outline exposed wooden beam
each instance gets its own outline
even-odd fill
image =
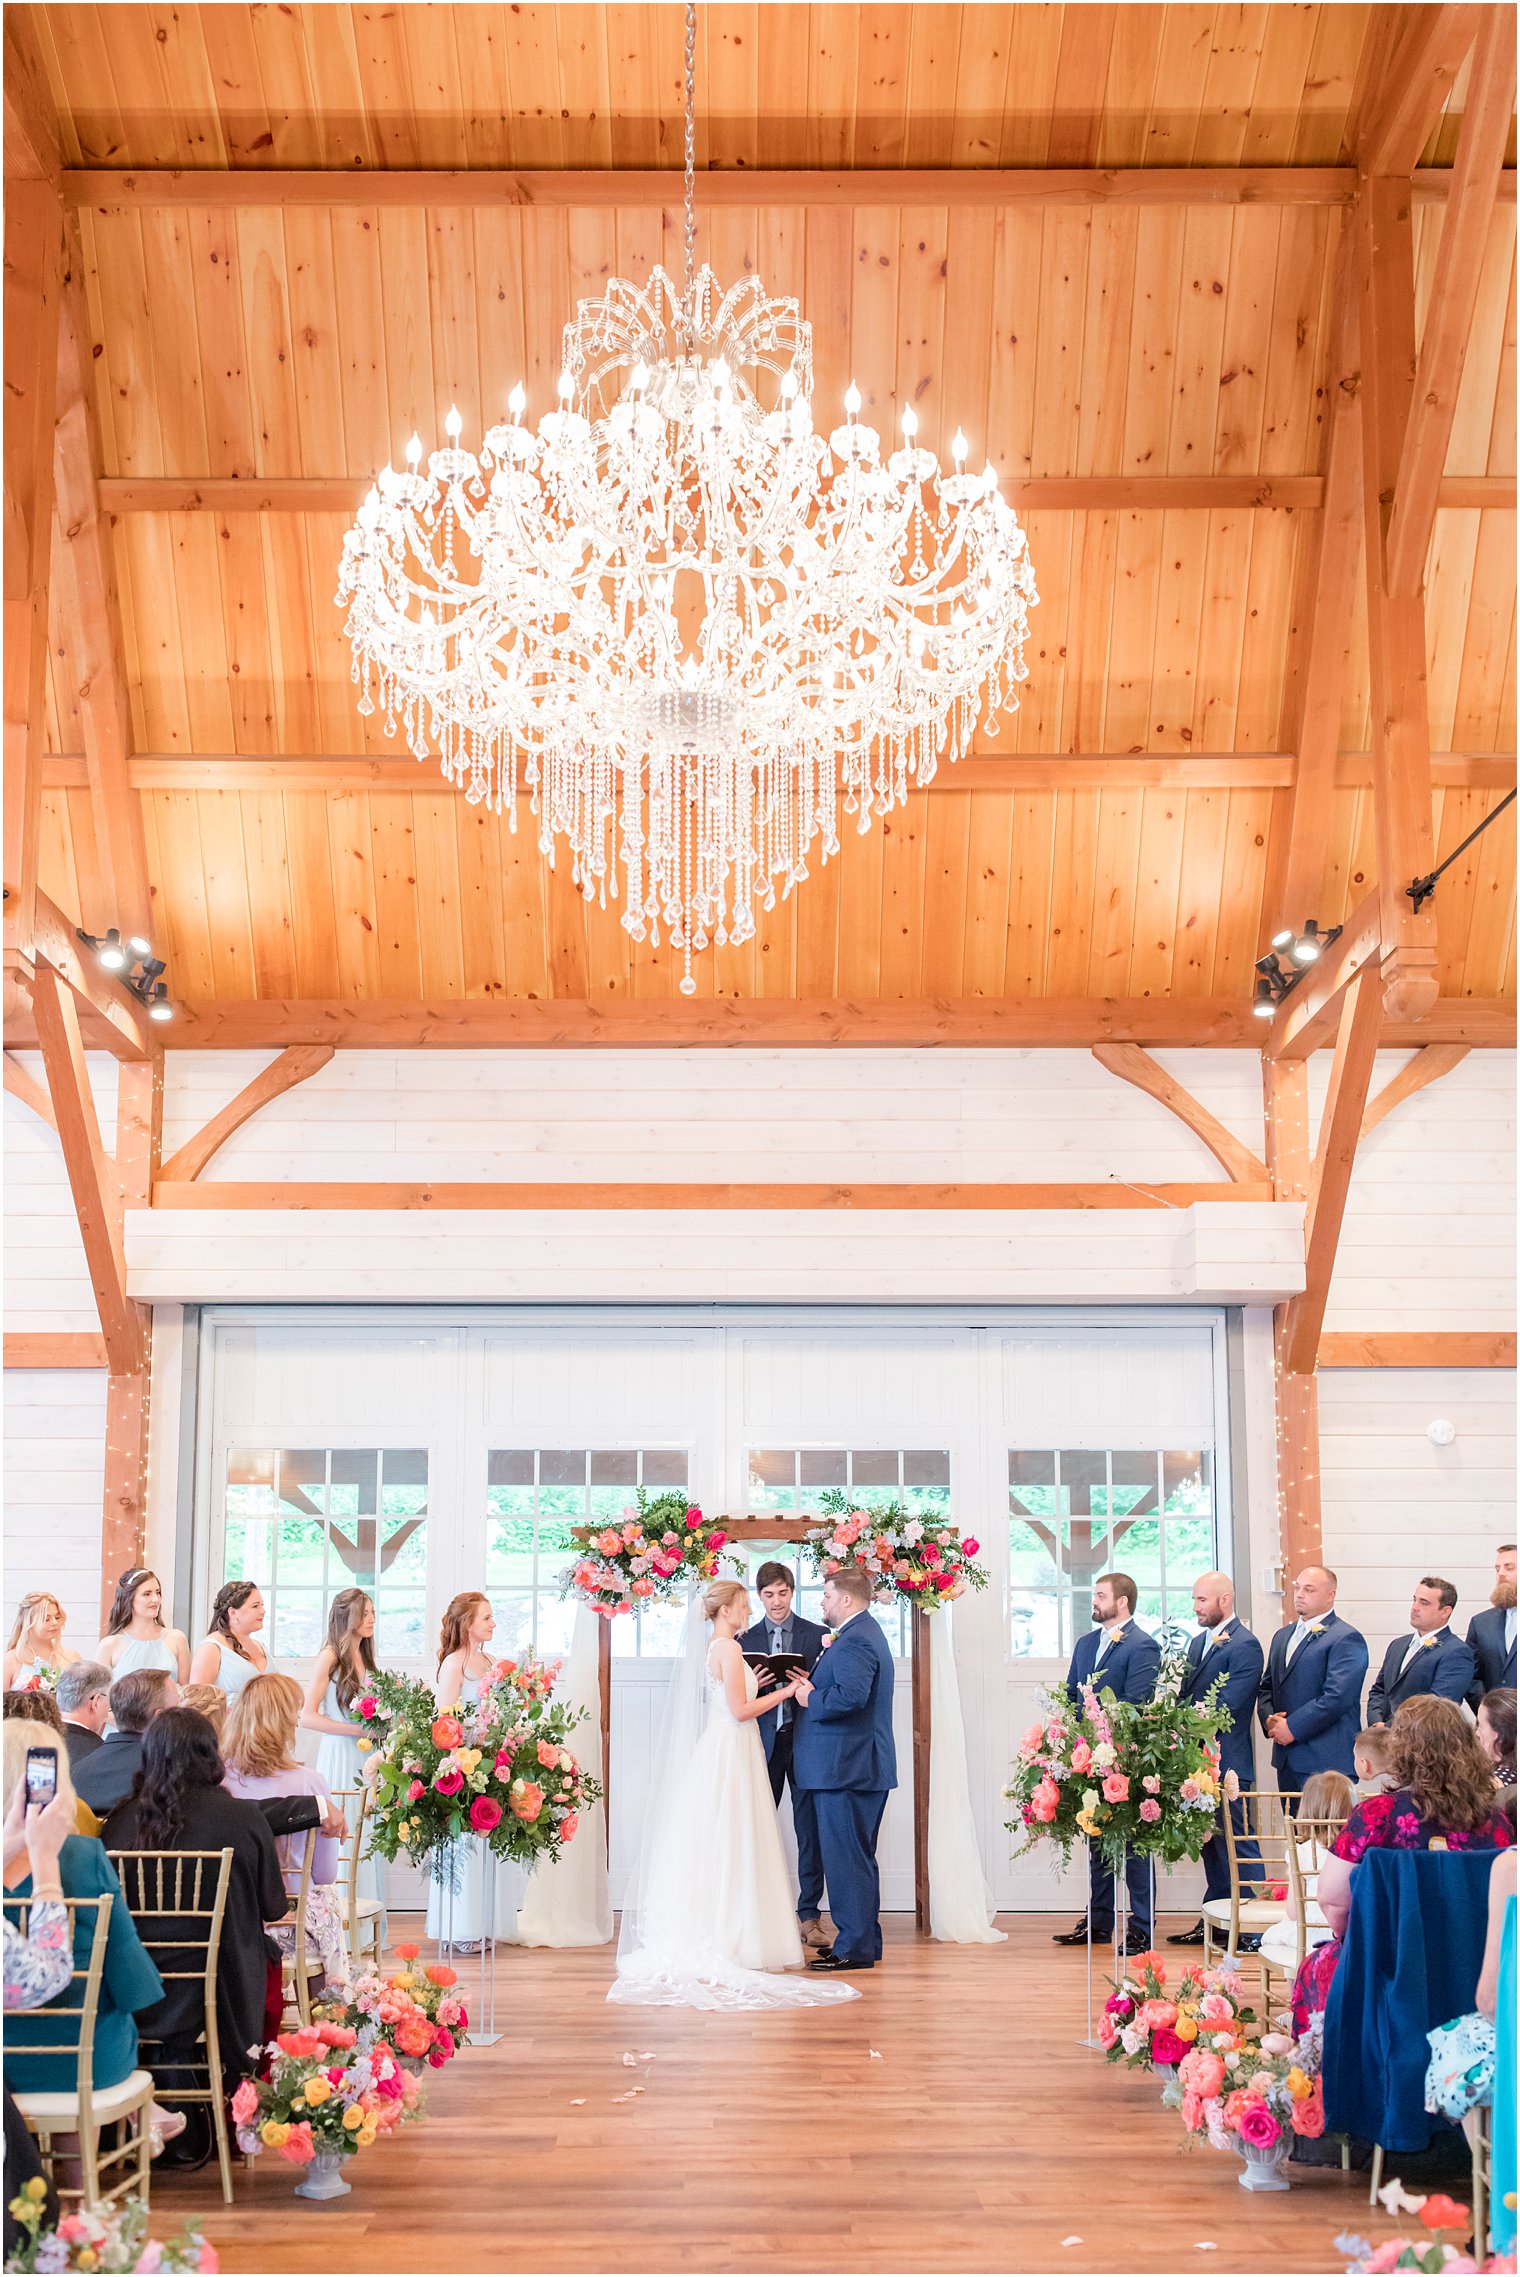
[[[481,1182],[396,1183],[170,1182],[161,1178],[153,1189],[153,1208],[166,1210],[433,1211],[784,1210],[1057,1211],[1186,1209],[1196,1202],[1258,1202],[1271,1199],[1270,1185],[1216,1182],[1133,1185],[1118,1181],[1066,1183],[652,1183],[635,1181],[592,1185],[579,1181],[496,1184]]]
[[[1091,1055],[1113,1074],[1151,1096],[1186,1125],[1214,1155],[1233,1181],[1263,1189],[1269,1176],[1265,1164],[1142,1048],[1131,1043],[1096,1044]]]
[[[55,190],[43,180],[7,181],[4,208],[4,663],[4,924],[7,976],[24,982],[30,960],[37,884],[43,743],[45,732],[48,614],[53,506],[53,442],[62,264],[62,215]],[[10,87],[11,24],[6,16],[6,84]]]
[[[1453,185],[1442,226],[1415,377],[1412,406],[1400,456],[1386,547],[1388,588],[1396,596],[1416,591],[1424,578],[1440,484],[1454,422],[1461,375],[1479,291],[1496,186],[1514,116],[1516,81],[1516,25],[1510,5],[1482,8],[1453,171]]]
[[[1449,1073],[1468,1056],[1470,1047],[1460,1045],[1432,1044],[1423,1047],[1399,1073],[1370,1100],[1363,1116],[1360,1135],[1364,1138],[1400,1104]]]
[[[1415,362],[1414,283],[1411,213],[1407,184],[1373,178],[1365,181],[1356,222],[1361,259],[1362,416],[1364,545],[1374,767],[1374,808],[1385,1008],[1390,1018],[1419,1019],[1433,1006],[1438,992],[1435,902],[1417,911],[1405,888],[1435,867],[1429,735],[1425,614],[1420,590],[1395,594],[1387,581],[1386,542],[1411,404]]]
[[[74,995],[46,964],[39,964],[33,983],[33,1005],[65,1165],[112,1373],[135,1373],[141,1365],[143,1341],[137,1308],[127,1296],[121,1236],[121,1208],[114,1167],[103,1146],[89,1081]]]
[[[1305,1289],[1288,1304],[1283,1362],[1293,1373],[1310,1373],[1314,1369],[1358,1139],[1379,1038],[1381,1019],[1380,975],[1366,967],[1350,983],[1343,1002],[1319,1140],[1311,1176],[1305,1227]]]
[[[30,7],[11,5],[4,10],[4,168],[8,194],[12,184],[24,179],[45,182],[57,193],[60,183],[60,160],[56,109],[32,27]]]
[[[122,1060],[138,1060],[152,1057],[153,1033],[144,1007],[136,996],[84,954],[74,926],[47,896],[39,892],[35,897],[36,912],[33,929],[34,956],[38,965],[47,964],[92,1016],[89,1040],[93,1047],[106,1049]],[[28,1040],[18,1023],[8,1020],[5,1040],[16,1045]]]
[[[1087,1048],[1098,1042],[1131,1041],[1151,1046],[1262,1047],[1263,1031],[1244,999],[977,998],[936,1000],[755,999],[631,1000],[615,1004],[573,999],[342,1000],[206,1002],[181,1006],[167,1040],[172,1048],[274,1048],[296,1043],[330,1043],[339,1049],[523,1047],[527,1048],[760,1047],[767,1048],[1032,1047]],[[1517,1036],[1514,1000],[1449,998],[1421,1024],[1384,1023],[1384,1046],[1448,1041],[1511,1049]],[[1333,1015],[1328,1028],[1302,1044],[1304,1056],[1333,1033]]]
[[[1113,787],[1200,789],[1286,789],[1295,782],[1295,757],[1285,752],[1170,753],[1137,751],[1003,754],[976,745],[960,762],[942,764],[926,790],[930,794],[992,790],[1026,791]],[[137,753],[128,764],[128,780],[135,791],[217,791],[255,789],[328,793],[339,788],[405,792],[426,786],[435,760],[419,761],[405,749],[375,754],[301,754],[254,756],[231,753]],[[1505,790],[1516,786],[1516,755],[1512,752],[1433,752],[1432,781],[1436,788]],[[87,789],[89,776],[83,754],[49,754],[42,763],[44,790]],[[1336,790],[1368,788],[1373,778],[1370,752],[1339,753],[1333,765]]]
[[[102,1370],[107,1367],[107,1352],[104,1336],[86,1333],[5,1332],[3,1339],[3,1366],[8,1369]]]
[[[840,171],[735,168],[704,171],[698,177],[698,200],[706,208],[913,206],[955,208],[1018,205],[1319,205],[1351,202],[1355,185],[1351,170],[1337,167],[971,168],[876,168]],[[232,169],[71,169],[63,174],[63,197],[75,207],[492,207],[679,209],[680,170],[416,171],[398,169],[292,170],[257,167]]]
[[[102,1500],[102,1597],[117,1574],[143,1562],[146,1538],[153,1317],[150,1309],[133,1306],[139,1334],[137,1366],[124,1371],[113,1368],[108,1380],[105,1453]],[[152,1060],[119,1069],[115,1162],[119,1193],[124,1208],[148,1205],[160,1164],[163,1099],[163,1055],[156,1051]]]
[[[44,1087],[37,1083],[7,1051],[4,1055],[4,1090],[16,1097],[56,1132],[58,1127],[52,1104]]]
[[[99,507],[97,473],[101,452],[95,403],[92,348],[81,251],[76,240],[69,248],[58,337],[59,363],[55,464],[56,505],[62,540],[59,563],[65,662],[72,668],[82,725],[98,865],[104,896],[104,921],[125,935],[153,939],[153,913],[139,795],[128,778],[132,730],[111,539]]]
[[[1516,1366],[1517,1340],[1513,1331],[1447,1332],[1339,1332],[1322,1335],[1318,1360],[1321,1369],[1379,1367],[1512,1369]]]
[[[1486,10],[1479,6],[1438,5],[1374,9],[1372,36],[1386,41],[1391,33],[1396,35],[1385,53],[1384,69],[1356,124],[1354,148],[1358,166],[1364,174],[1410,177],[1446,102]]]
[[[1274,1373],[1277,1414],[1277,1462],[1280,1543],[1285,1574],[1290,1575],[1322,1557],[1322,1508],[1319,1469],[1318,1402],[1315,1375],[1294,1372],[1287,1364],[1290,1318],[1288,1303],[1274,1308]],[[1302,1061],[1263,1059],[1263,1095],[1267,1157],[1275,1200],[1306,1204],[1312,1168],[1309,1141],[1307,1065]]]
[[[333,1058],[335,1047],[331,1045],[290,1046],[256,1076],[165,1163],[160,1176],[168,1182],[193,1182],[228,1138],[266,1104],[305,1081]]]

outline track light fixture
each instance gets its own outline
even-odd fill
[[[131,961],[131,956],[116,927],[110,927],[103,936],[96,936],[81,928],[77,928],[77,938],[93,951],[100,967],[108,972],[121,973],[126,971]]]
[[[1254,1017],[1269,1020],[1312,965],[1339,937],[1343,927],[1322,928],[1311,917],[1298,932],[1287,926],[1273,934],[1270,949],[1254,962],[1255,979],[1252,1008]]]
[[[76,937],[92,951],[101,968],[121,979],[126,987],[147,1007],[150,1019],[163,1023],[174,1016],[167,985],[161,977],[167,970],[166,961],[156,956],[149,941],[135,933],[124,941],[115,926],[99,937],[82,928],[76,928]]]
[[[149,1019],[160,1023],[169,1022],[174,1016],[174,1008],[170,1002],[166,984],[161,981],[155,981],[146,995]]]

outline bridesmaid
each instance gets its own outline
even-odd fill
[[[367,1759],[357,1745],[366,1728],[353,1711],[377,1666],[373,1642],[376,1624],[374,1603],[364,1590],[352,1586],[337,1593],[330,1608],[326,1638],[318,1654],[300,1718],[300,1727],[321,1735],[314,1768],[332,1795],[362,1787]],[[358,1870],[357,1895],[384,1904],[384,1864],[367,1847]],[[388,1933],[382,1909],[381,1936],[383,1945]],[[356,1822],[353,1808],[348,1808],[351,1828]]]
[[[52,1689],[61,1670],[80,1656],[61,1642],[66,1616],[59,1600],[48,1591],[34,1591],[22,1597],[4,1659],[4,1690]]]
[[[522,1877],[520,1871],[501,1859],[486,1863],[484,1839],[469,1835],[439,1853],[443,1877],[431,1879],[426,1924],[426,1936],[471,1954],[498,1939],[514,1938]],[[478,1705],[485,1680],[495,1662],[488,1648],[496,1626],[489,1601],[481,1591],[456,1594],[443,1614],[434,1694],[438,1710],[470,1710]],[[486,1882],[489,1875],[495,1895],[488,1920]],[[451,1850],[455,1876],[448,1876]]]
[[[268,1652],[255,1640],[266,1619],[265,1604],[258,1583],[244,1579],[225,1583],[215,1598],[208,1634],[196,1648],[190,1665],[191,1684],[221,1687],[229,1708],[252,1678],[269,1672]]]
[[[105,1634],[95,1657],[110,1670],[114,1679],[139,1669],[163,1669],[182,1685],[189,1681],[190,1650],[186,1636],[178,1628],[166,1628],[163,1619],[163,1593],[160,1579],[149,1569],[135,1567],[122,1575],[117,1584]]]

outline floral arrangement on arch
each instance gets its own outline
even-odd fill
[[[584,1551],[564,1577],[561,1595],[575,1595],[606,1620],[634,1611],[639,1603],[682,1596],[691,1585],[713,1579],[727,1536],[678,1490],[650,1498],[642,1487],[618,1521],[587,1529]]]
[[[421,1950],[416,1944],[400,1944],[394,1949],[404,1968],[388,1977],[369,1971],[356,1980],[348,2003],[323,2003],[313,2011],[314,2021],[327,2021],[353,2028],[362,2047],[380,2041],[391,2048],[407,2069],[439,2069],[468,2044],[468,2011],[456,1989],[458,1973],[442,1962],[427,1963],[420,1971],[414,1967]]]
[[[242,2079],[230,2102],[239,2148],[250,2157],[270,2148],[296,2166],[308,2165],[318,2155],[345,2157],[372,2146],[378,2137],[420,2114],[421,2087],[402,2067],[393,2051],[377,2039],[362,2047],[358,2031],[327,2020],[282,2033],[263,2051],[268,2060],[267,2077]]]
[[[5,2260],[6,2271],[185,2272],[215,2273],[220,2268],[217,2252],[193,2223],[166,2241],[146,2236],[150,2210],[139,2200],[130,2200],[98,2215],[82,2209],[63,2216],[54,2230],[42,2229],[47,2183],[35,2176],[9,2202],[9,2211],[22,2232]]]
[[[1228,1969],[1187,1964],[1174,1991],[1168,1988],[1168,1966],[1158,1953],[1146,1953],[1116,1981],[1098,2022],[1098,2038],[1108,2061],[1139,2069],[1149,2065],[1180,2066],[1194,2046],[1224,2054],[1242,2047],[1256,2016],[1241,2000],[1241,1979]]]
[[[880,1590],[929,1613],[960,1597],[968,1588],[980,1591],[988,1585],[988,1570],[974,1562],[981,1544],[949,1520],[907,1514],[898,1503],[881,1509],[865,1510],[852,1507],[841,1489],[830,1489],[820,1499],[827,1517],[810,1527],[803,1546],[816,1572],[823,1576],[854,1564],[864,1570]]]
[[[1086,1684],[1075,1707],[1061,1686],[1043,1692],[1044,1715],[1025,1730],[1003,1798],[1014,1807],[1006,1824],[1027,1849],[1044,1840],[1055,1842],[1068,1859],[1079,1836],[1097,1843],[1113,1864],[1125,1856],[1152,1857],[1162,1862],[1196,1861],[1214,1830],[1222,1787],[1216,1734],[1221,1717],[1211,1704],[1186,1703],[1161,1684],[1151,1701],[1138,1705],[1117,1701],[1112,1693]]]
[[[602,1792],[565,1743],[584,1714],[550,1698],[560,1664],[541,1662],[531,1654],[495,1664],[475,1705],[438,1708],[429,1685],[380,1671],[356,1704],[356,1714],[373,1732],[357,1742],[361,1750],[379,1749],[373,1777],[372,1848],[391,1861],[403,1853],[419,1865],[438,1858],[434,1873],[453,1871],[447,1846],[473,1834],[498,1858],[526,1865],[557,1856],[578,1830],[581,1811]]]
[[[1179,2108],[1190,2140],[1205,2136],[1214,2148],[1232,2148],[1235,2141],[1258,2150],[1270,2150],[1287,2136],[1320,2137],[1324,2129],[1322,2086],[1310,2035],[1296,2041],[1288,2032],[1265,2033],[1258,2042],[1224,2050],[1196,2043],[1180,2061],[1175,2078],[1164,2091],[1163,2102]]]

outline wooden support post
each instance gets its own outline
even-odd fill
[[[1305,1229],[1306,1288],[1287,1305],[1284,1364],[1295,1372],[1314,1373],[1332,1274],[1378,1042],[1380,1011],[1378,976],[1366,969],[1352,981],[1345,995],[1318,1144],[1310,1180]]]
[[[112,1373],[108,1380],[104,1490],[102,1518],[102,1623],[109,1613],[115,1582],[121,1573],[142,1564],[145,1540],[150,1410],[150,1374],[144,1338],[144,1364],[128,1374]]]
[[[75,998],[48,966],[39,964],[32,980],[32,998],[53,1107],[89,1272],[114,1374],[135,1375],[143,1364],[143,1340],[137,1310],[127,1297],[121,1231],[121,1207],[114,1166],[103,1147],[90,1085]]]
[[[920,1934],[929,1935],[931,1927],[929,1864],[930,1759],[932,1732],[931,1679],[932,1617],[916,1606],[912,1613],[912,1774],[913,1778],[915,1923]]]
[[[1288,1581],[1294,1572],[1322,1555],[1322,1513],[1319,1481],[1317,1378],[1288,1369],[1289,1306],[1283,1303],[1274,1312],[1274,1343],[1280,1559],[1284,1582],[1284,1618],[1288,1608]],[[1311,1165],[1309,1138],[1306,1061],[1263,1058],[1267,1158],[1276,1200],[1307,1202]]]

